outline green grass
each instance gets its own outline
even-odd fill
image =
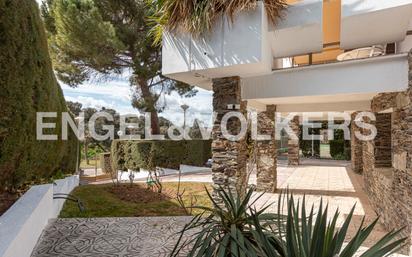
[[[84,169],[88,168],[86,169],[91,169],[95,168],[96,164],[98,169],[99,167],[100,169],[100,160],[96,159],[98,160],[91,159],[89,160],[89,164],[86,163],[86,160],[82,159],[84,160],[81,160],[80,164],[80,168]]]
[[[71,193],[81,199],[87,211],[80,212],[76,203],[67,201],[66,202],[60,215],[61,218],[92,217],[127,217],[150,216],[180,216],[187,215],[176,199],[177,183],[164,183],[164,187],[163,194],[167,194],[171,198],[161,199],[155,199],[157,194],[149,191],[145,191],[145,195],[141,195],[142,198],[153,199],[148,202],[133,201],[133,197],[134,199],[141,197],[137,195],[128,196],[123,194],[121,200],[117,194],[111,192],[114,186],[113,184],[80,186]],[[210,184],[194,183],[182,183],[180,188],[185,189],[183,200],[188,207],[191,201],[191,195],[196,197],[195,205],[205,205],[212,206],[204,188],[206,186],[210,192],[211,188]],[[134,185],[134,187],[146,188],[145,184]],[[195,210],[193,214],[199,213],[199,210]],[[130,185],[121,185],[127,187]],[[124,200],[129,198],[131,200]]]
[[[320,144],[320,157],[323,158],[331,158],[330,153],[330,145],[328,144]]]

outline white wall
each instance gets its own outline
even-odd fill
[[[271,104],[279,104],[281,100],[290,98],[299,97],[304,100],[314,97],[317,103],[322,103],[320,96],[340,96],[359,94],[363,94],[369,97],[381,92],[389,92],[404,91],[408,86],[408,62],[406,54],[400,55],[391,55],[380,57],[348,61],[330,64],[309,66],[305,67],[274,71],[272,74],[268,75],[242,79],[242,99],[246,100],[251,99],[275,99]],[[281,101],[284,103],[290,103],[290,101]],[[346,99],[350,102],[354,99]],[[296,104],[303,102],[293,102]]]
[[[306,0],[290,6],[289,6],[286,12],[286,17],[280,20],[276,26],[272,26],[270,33],[270,42],[273,56],[277,58],[282,57],[287,57],[311,53],[321,52],[323,48],[323,0]]]
[[[77,176],[72,176],[65,179],[57,180],[56,179],[55,184],[53,187],[53,192],[54,194],[59,193],[68,194],[75,188],[79,185],[79,177]],[[53,203],[53,217],[58,217],[63,206],[66,200],[62,199],[55,199]]]
[[[254,10],[243,12],[236,16],[233,24],[225,17],[218,21],[211,32],[203,36],[197,37],[191,36],[187,33],[169,32],[164,33],[163,37],[162,60],[162,71],[163,75],[188,83],[198,85],[209,89],[208,81],[212,78],[230,76],[249,76],[257,74],[269,73],[272,68],[272,60],[271,51],[268,38],[268,20],[262,2],[258,2],[258,7]]]
[[[61,180],[56,181],[56,185],[50,184],[34,186],[27,192],[5,213],[0,218],[0,257],[30,257],[33,250],[43,230],[49,222],[49,219],[57,218],[63,204],[64,200],[53,200],[53,193],[70,193],[79,183],[79,176],[74,176]]]
[[[342,0],[341,45],[341,49],[350,49],[374,45],[401,41],[405,38],[409,22],[412,17],[412,0],[407,0]]]

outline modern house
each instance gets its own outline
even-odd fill
[[[224,17],[215,24],[213,31],[201,37],[193,37],[188,34],[166,32],[163,41],[163,75],[177,80],[196,85],[214,92],[213,106],[218,113],[217,123],[229,110],[228,105],[238,105],[241,111],[252,108],[260,111],[258,118],[263,122],[258,130],[273,133],[274,113],[309,112],[347,112],[353,114],[360,111],[375,112],[378,135],[374,140],[363,142],[352,136],[352,170],[363,174],[366,191],[377,213],[382,216],[385,225],[391,230],[407,225],[405,234],[411,237],[412,219],[412,53],[412,0],[303,0],[291,2],[282,19],[275,25],[269,21],[263,4],[259,3],[253,11],[239,13],[233,23]],[[220,126],[215,126],[213,130],[214,135],[213,152],[213,178],[216,185],[240,188],[246,184],[245,141],[232,142],[222,138]],[[276,190],[276,144],[272,141],[259,141],[257,189],[272,191]],[[299,143],[291,141],[289,163],[295,165],[299,163]],[[299,118],[295,118],[292,126],[298,131]],[[235,132],[240,124],[233,122],[229,124]],[[352,132],[360,129],[353,122],[351,126]]]

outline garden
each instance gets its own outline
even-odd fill
[[[163,189],[161,193],[151,190],[146,183],[142,183],[115,185],[111,184],[95,185],[87,185],[76,188],[71,194],[81,200],[84,207],[83,211],[79,210],[77,203],[73,202],[66,202],[60,214],[61,218],[100,217],[140,217],[163,216],[183,216],[199,214],[199,210],[191,207],[195,205],[212,206],[206,193],[206,189],[211,190],[210,184],[182,182],[179,187],[177,183],[163,183]]]

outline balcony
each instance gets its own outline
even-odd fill
[[[272,70],[322,63],[338,62],[337,56],[349,50],[380,45],[384,47],[389,43],[400,42],[398,49],[394,54],[412,47],[411,39],[407,37],[410,21],[412,17],[412,1],[408,0],[379,1],[373,0],[343,0],[339,1],[303,0],[289,6],[283,18],[274,26],[269,23],[263,4],[260,2],[255,10],[238,14],[233,24],[225,18],[220,19],[209,34],[199,38],[192,37],[191,35],[168,32],[164,34],[163,43],[163,75],[181,81],[207,89],[211,89],[211,79],[230,76],[238,76],[242,78],[257,77],[272,74]]]

